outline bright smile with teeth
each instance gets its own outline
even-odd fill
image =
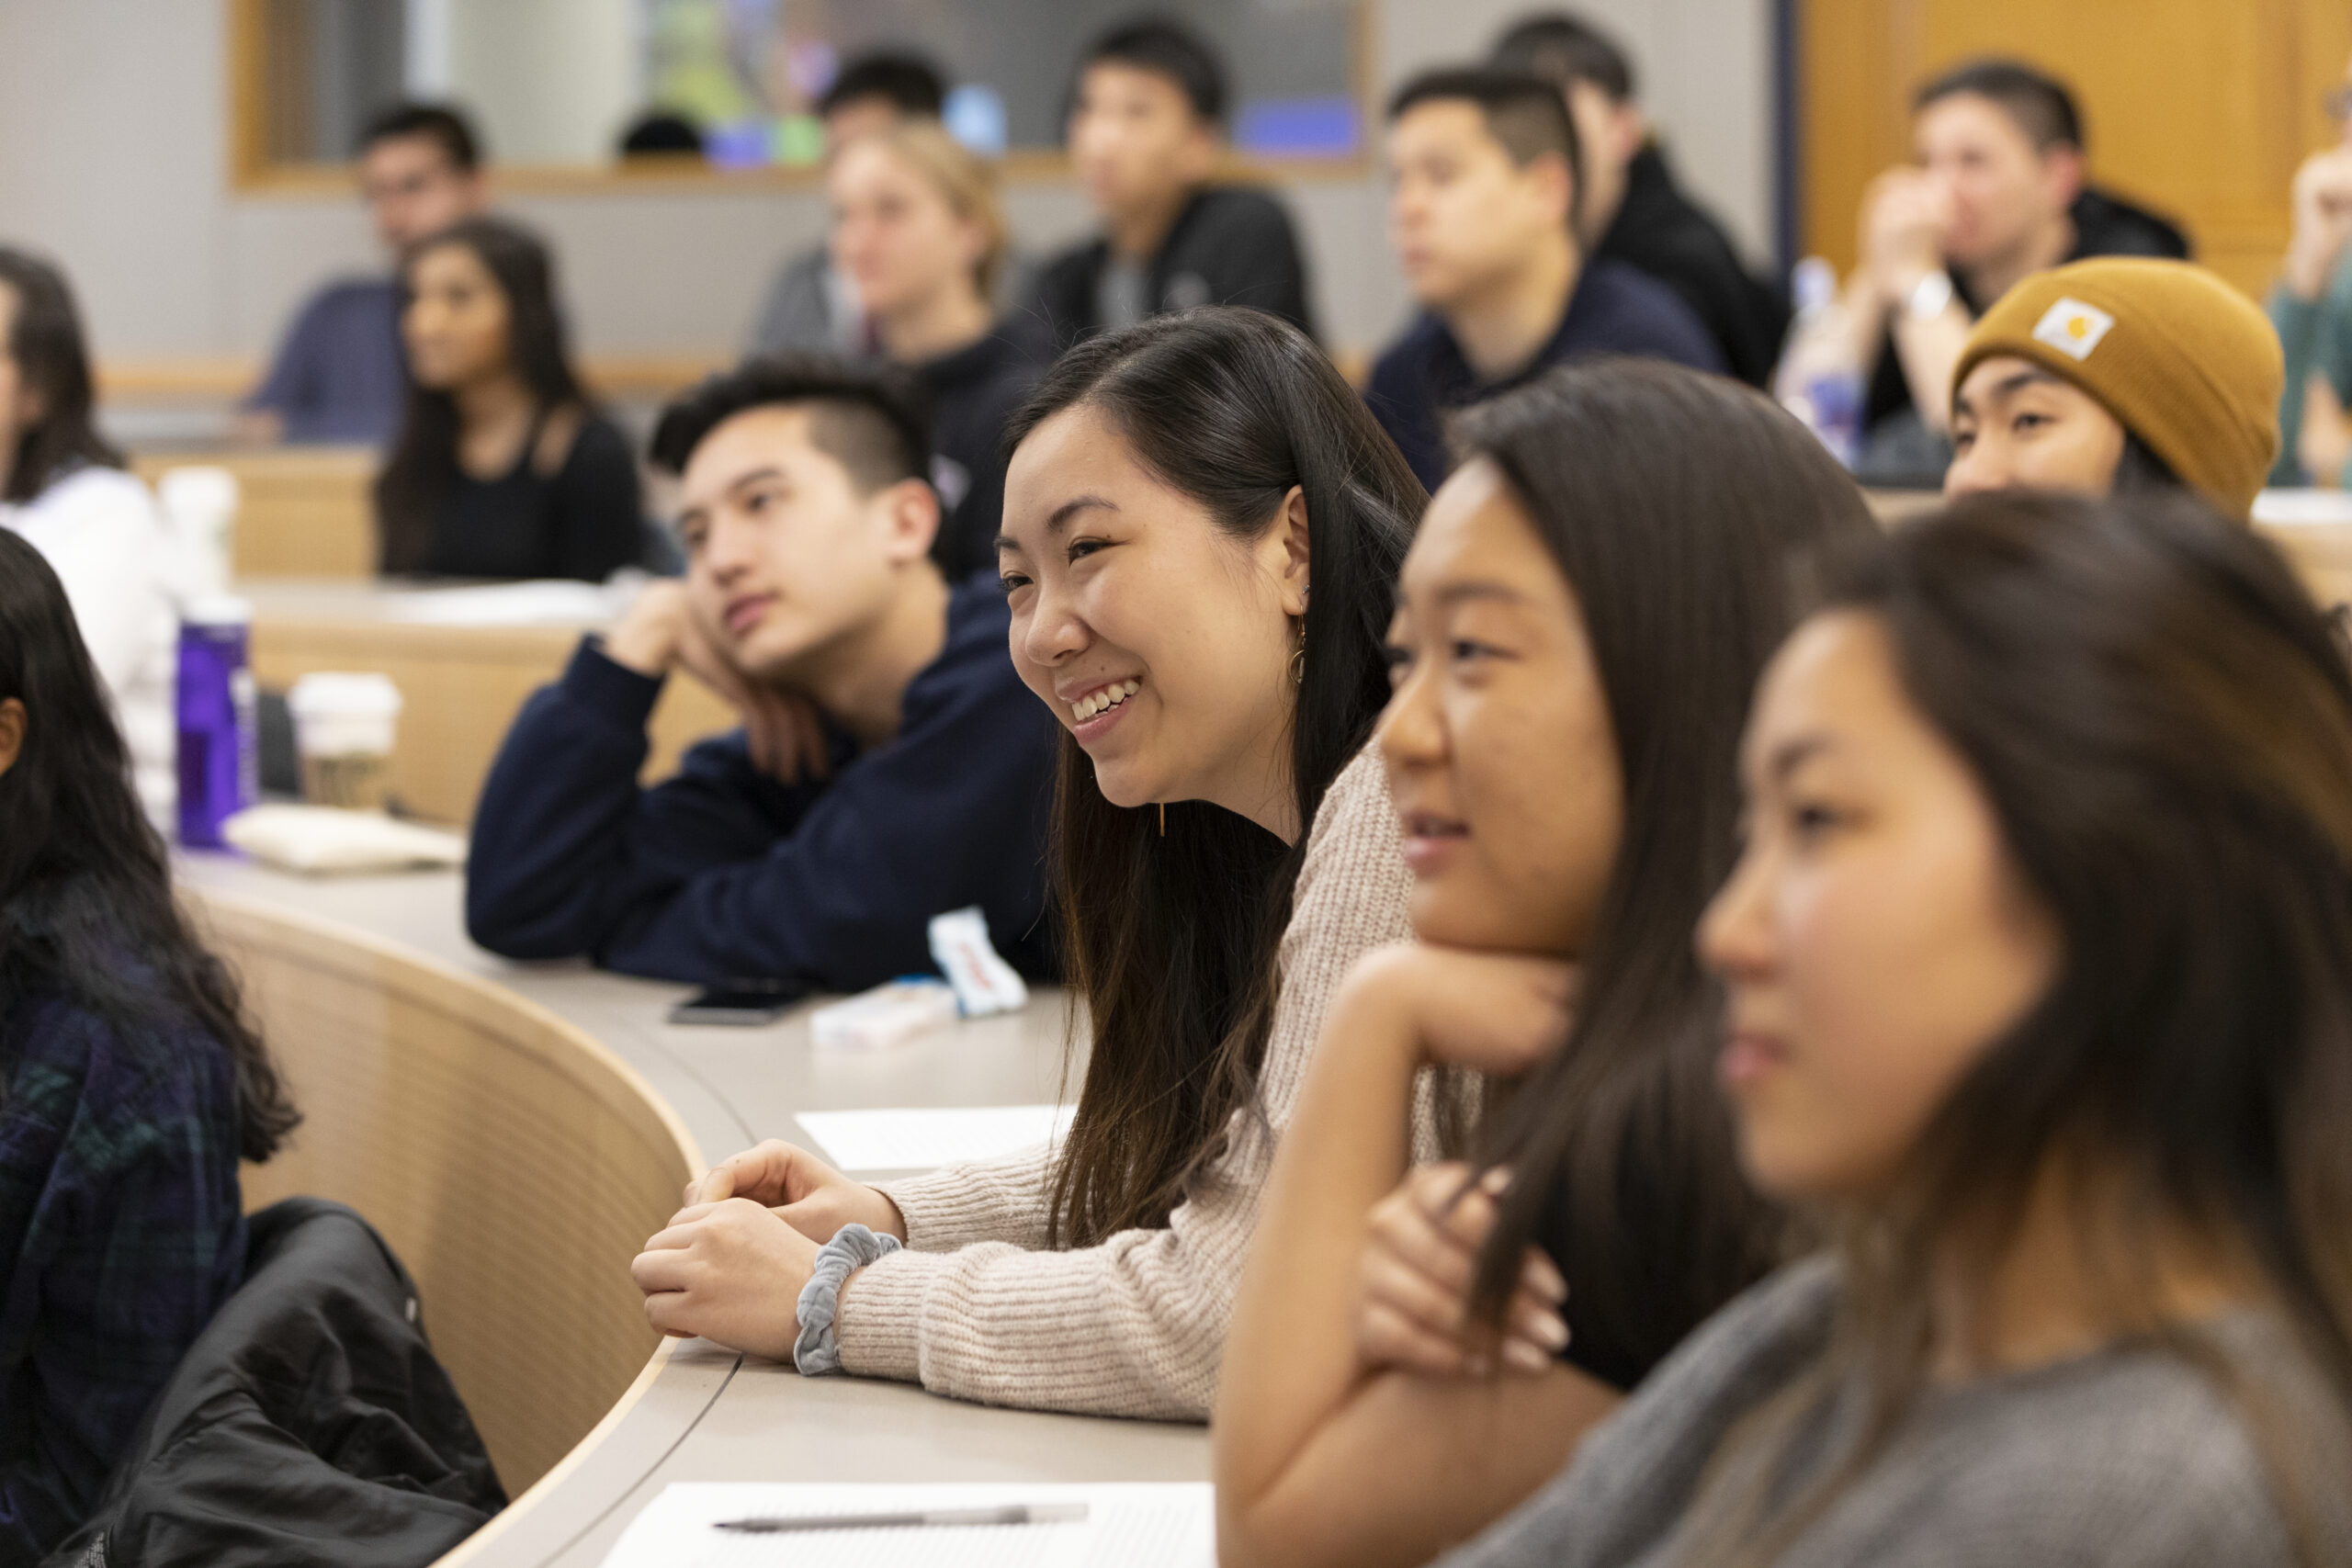
[[[1105,687],[1080,699],[1070,705],[1074,723],[1082,723],[1122,704],[1139,690],[1139,682],[1132,678]]]

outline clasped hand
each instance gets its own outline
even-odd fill
[[[1416,1169],[1374,1208],[1359,1271],[1352,1325],[1359,1360],[1368,1368],[1394,1367],[1435,1375],[1485,1377],[1498,1368],[1532,1375],[1545,1371],[1569,1337],[1560,1309],[1568,1287],[1542,1249],[1529,1247],[1499,1328],[1473,1314],[1470,1300],[1477,1262],[1496,1223],[1510,1173],[1493,1169],[1482,1179],[1467,1165],[1450,1161]],[[1376,953],[1351,977],[1350,986],[1375,988],[1412,1021],[1422,1062],[1506,1077],[1521,1076],[1553,1055],[1567,1038],[1574,1002],[1576,970],[1565,961],[1408,944]]]
[[[789,1359],[798,1331],[797,1303],[814,1269],[818,1249],[844,1225],[854,1222],[905,1240],[904,1222],[888,1196],[854,1181],[796,1145],[771,1140],[730,1158],[685,1187],[683,1207],[630,1265],[633,1280],[645,1294],[648,1320],[665,1336],[706,1337],[724,1346],[777,1360]]]

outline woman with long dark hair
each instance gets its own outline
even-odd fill
[[[152,821],[168,822],[175,796],[174,693],[176,582],[170,540],[153,498],[95,425],[93,381],[79,315],[67,282],[53,265],[20,251],[0,247],[0,526],[32,542],[63,581],[84,639],[114,706],[131,754],[140,800]]]
[[[376,486],[381,569],[388,573],[493,578],[572,578],[595,581],[640,560],[647,547],[638,471],[625,436],[595,411],[570,365],[548,254],[537,238],[504,220],[469,219],[415,245],[401,267],[401,330],[413,383],[399,437]]]
[[[0,1564],[33,1563],[89,1510],[148,1405],[186,1349],[242,1277],[245,1250],[237,1162],[267,1159],[297,1122],[263,1044],[242,1017],[233,979],[191,932],[174,901],[164,845],[145,822],[130,784],[128,757],[59,580],[29,544],[0,530]]]
[[[1413,945],[1375,955],[1340,991],[1274,1172],[1238,1314],[1216,1413],[1221,1562],[1417,1564],[1524,1499],[1683,1336],[1776,1262],[1781,1222],[1743,1183],[1712,1073],[1719,995],[1693,957],[1688,932],[1736,852],[1734,747],[1758,671],[1790,625],[1789,565],[1812,548],[1875,533],[1860,493],[1807,431],[1765,398],[1731,381],[1655,363],[1603,362],[1568,367],[1465,413],[1454,433],[1462,462],[1433,500],[1405,567],[1394,639],[1397,683],[1378,733],[1415,876]],[[1473,1172],[1451,1163],[1407,1175],[1416,1082],[1432,1066],[1497,1075],[1474,1145],[1510,1183],[1463,1196]],[[1392,1206],[1405,1217],[1488,1222],[1494,1267],[1480,1295],[1466,1254],[1440,1255],[1435,1282],[1394,1284],[1366,1247]]]
[[[1818,1213],[1836,1245],[1765,1282],[1692,1338],[1550,1489],[1448,1563],[1838,1567],[1899,1562],[2312,1568],[2352,1561],[2352,682],[2341,640],[2274,549],[2186,500],[2150,495],[2108,504],[2003,494],[1965,502],[1831,572],[1823,605],[1772,660],[1742,750],[1748,840],[1700,930],[1701,951],[1729,993],[1717,1070],[1735,1111],[1742,1163],[1760,1190]]]
[[[1064,355],[1013,422],[1001,555],[1015,668],[1065,725],[1052,852],[1067,966],[1092,1034],[1073,1126],[1057,1149],[869,1189],[784,1144],[764,1145],[717,1168],[654,1248],[686,1247],[684,1296],[725,1342],[793,1355],[801,1368],[899,1378],[986,1403],[1194,1420],[1205,1417],[1257,1198],[1332,986],[1360,954],[1404,934],[1408,879],[1378,761],[1365,745],[1387,687],[1382,643],[1397,567],[1424,494],[1357,397],[1304,333],[1260,311],[1212,307],[1102,335]]]

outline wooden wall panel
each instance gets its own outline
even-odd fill
[[[1909,156],[1908,94],[1937,71],[1971,56],[1996,52],[2023,58],[2071,82],[2086,113],[2093,178],[2173,217],[2190,230],[2199,257],[2252,295],[2266,292],[2288,237],[2288,188],[2298,162],[2335,134],[2318,107],[2323,91],[2341,79],[2352,47],[2352,10],[2336,0],[1802,0],[1799,26],[1804,248],[1851,266],[1860,192],[1876,171]]]

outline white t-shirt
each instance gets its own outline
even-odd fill
[[[178,551],[154,500],[141,480],[119,469],[85,466],[53,482],[28,503],[0,505],[0,521],[40,550],[62,581],[96,668],[112,697],[134,768],[136,784],[149,818],[162,827],[172,818],[176,795],[175,698],[177,627]]]

